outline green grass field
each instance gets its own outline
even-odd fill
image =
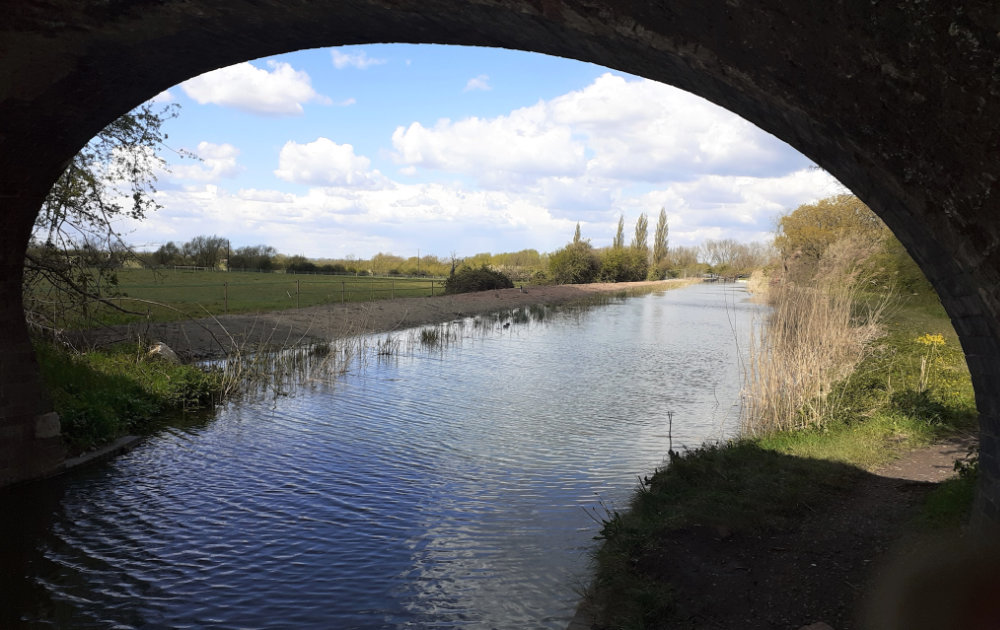
[[[148,314],[154,321],[167,321],[214,315],[260,312],[334,303],[367,301],[400,297],[422,297],[443,294],[443,279],[338,276],[334,275],[286,274],[170,270],[158,271],[136,269],[118,271],[120,297],[113,300],[123,308]],[[137,319],[136,315],[126,315],[105,307],[97,307],[88,312],[89,325],[126,323]]]

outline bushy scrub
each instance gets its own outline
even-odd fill
[[[570,244],[563,248],[551,254],[549,258],[549,275],[556,284],[584,284],[592,282],[597,278],[601,268],[601,260],[587,241],[579,241]]]
[[[160,414],[209,406],[216,400],[222,387],[221,374],[188,365],[176,365],[160,360],[146,360],[144,349],[135,345],[86,353],[74,353],[40,341],[36,346],[36,353],[54,406],[61,419],[63,436],[71,452],[79,452],[107,442],[130,432],[140,432]]]
[[[510,278],[501,272],[483,266],[479,268],[464,267],[458,270],[445,281],[445,294],[455,294],[499,289],[510,288],[514,286]]]
[[[630,282],[646,280],[649,269],[646,252],[637,248],[626,248],[611,248],[603,252],[601,259],[601,267],[598,277],[599,281],[606,282]]]

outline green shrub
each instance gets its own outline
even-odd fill
[[[601,265],[598,280],[604,282],[630,282],[646,280],[649,267],[646,251],[631,247],[629,248],[612,248],[604,251],[601,257]]]
[[[513,288],[513,283],[509,277],[501,272],[490,269],[484,265],[479,268],[464,267],[458,270],[446,280],[444,290],[445,294],[455,294],[509,288]]]
[[[601,260],[587,241],[579,241],[568,245],[550,255],[549,260],[549,275],[556,284],[584,284],[594,282],[601,268]]]

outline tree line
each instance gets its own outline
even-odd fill
[[[661,208],[650,244],[648,217],[643,213],[637,219],[627,245],[624,215],[620,216],[610,247],[594,248],[589,239],[583,237],[579,222],[569,243],[549,255],[532,249],[501,253],[482,252],[468,257],[427,255],[409,258],[382,252],[370,258],[310,259],[300,255],[286,255],[267,245],[242,246],[230,251],[228,239],[218,236],[198,236],[183,244],[167,243],[154,252],[137,254],[138,259],[148,266],[188,265],[219,269],[420,276],[449,276],[459,267],[488,268],[503,273],[516,282],[551,282],[560,283],[621,282],[716,273],[725,276],[740,276],[765,267],[782,266],[795,280],[811,276],[830,244],[847,236],[864,239],[871,244],[871,254],[865,258],[866,266],[885,283],[892,283],[905,291],[921,290],[927,287],[923,274],[881,220],[855,196],[844,194],[803,205],[780,218],[774,243],[741,243],[731,239],[707,240],[699,246],[669,246],[667,215]],[[90,263],[112,259],[125,263],[124,249],[101,250],[89,244],[76,250],[76,255]]]
[[[668,247],[669,228],[665,211],[661,208],[654,232],[652,247],[648,244],[648,218],[644,212],[637,219],[629,245],[625,246],[625,229],[624,216],[620,215],[612,246],[598,249],[592,246],[589,239],[582,238],[579,223],[570,243],[549,256],[548,269],[550,280],[559,283],[620,282],[665,279],[669,277],[692,276],[709,273],[731,276],[745,275],[768,264],[773,257],[773,247],[763,243],[740,243],[732,239],[708,240],[699,247],[692,246]]]
[[[553,283],[619,282],[694,276],[709,273],[731,276],[744,275],[767,264],[773,257],[773,247],[760,243],[740,243],[732,239],[708,240],[700,246],[668,247],[668,227],[665,211],[661,209],[651,245],[649,241],[647,216],[643,213],[637,220],[630,243],[626,246],[624,216],[620,217],[612,246],[596,249],[581,234],[578,223],[571,243],[551,254],[541,253],[534,249],[497,253],[483,252],[467,257],[429,255],[404,257],[388,253],[379,253],[369,258],[311,259],[301,255],[286,255],[265,244],[231,248],[228,239],[217,235],[199,236],[183,243],[168,242],[152,253],[135,253],[135,259],[147,267],[191,266],[230,271],[261,271],[389,276],[450,276],[459,268],[487,268],[502,273],[515,282]]]

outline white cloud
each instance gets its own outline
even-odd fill
[[[606,215],[613,206],[619,195],[618,183],[587,176],[580,177],[554,177],[546,178],[540,182],[540,187],[543,203],[557,215],[580,220],[590,220]]]
[[[243,189],[234,194],[210,183],[182,190],[164,190],[160,201],[170,208],[170,213],[156,213],[134,226],[133,241],[148,243],[188,239],[198,234],[223,233],[237,246],[264,242],[287,254],[300,253],[310,256],[372,255],[378,251],[403,252],[419,249],[444,255],[453,250],[466,254],[493,249],[499,251],[497,244],[505,239],[516,241],[519,248],[555,249],[550,243],[564,243],[572,232],[574,221],[553,217],[544,206],[521,196],[505,192],[466,190],[456,186],[428,183],[360,190],[340,187],[314,187],[299,195],[275,190]]]
[[[338,49],[331,49],[331,54],[332,62],[335,68],[340,69],[351,67],[363,70],[375,65],[381,65],[387,63],[387,59],[370,58],[364,50],[354,53],[345,53]]]
[[[489,83],[489,75],[481,74],[473,78],[469,79],[463,91],[467,92],[470,91],[490,91],[492,88]]]
[[[640,211],[652,216],[662,207],[667,211],[670,223],[671,241],[678,244],[696,245],[706,238],[732,238],[743,241],[761,240],[768,241],[772,239],[777,217],[803,204],[843,192],[843,186],[828,173],[817,169],[804,169],[776,177],[762,177],[709,175],[687,182],[679,183],[624,200],[621,206],[627,216],[637,216]]]
[[[171,166],[171,179],[192,180],[206,182],[216,182],[223,178],[231,178],[242,172],[243,167],[238,164],[237,157],[241,151],[229,143],[215,144],[201,141],[193,153],[201,160],[196,163],[182,163]]]
[[[355,155],[353,146],[349,144],[340,145],[325,137],[321,137],[313,142],[304,144],[289,141],[282,147],[279,157],[279,168],[273,172],[280,178],[290,182],[318,186],[336,186],[360,188],[374,188],[385,184],[387,180],[376,170],[370,170],[371,162],[367,157]]]
[[[293,203],[296,197],[292,194],[274,190],[244,189],[240,189],[235,195],[240,199],[250,201],[258,201],[272,203]]]
[[[270,60],[266,62],[269,69],[259,68],[246,62],[213,71],[191,79],[180,85],[186,94],[200,104],[208,103],[236,108],[251,113],[274,116],[299,115],[303,113],[303,104],[312,101],[329,104],[329,99],[317,93],[312,87],[309,75],[304,71],[295,70],[289,63]]]
[[[149,100],[150,103],[168,103],[174,101],[174,97],[172,93],[168,90],[164,90]]]
[[[525,108],[493,119],[468,118],[457,122],[444,119],[429,129],[418,122],[412,123],[408,128],[398,127],[392,135],[396,161],[407,165],[469,174],[478,178],[481,185],[501,187],[514,183],[532,182],[541,177],[579,175],[584,173],[586,165],[584,144],[574,139],[570,127],[550,125],[536,108]]]
[[[691,94],[649,80],[630,80],[607,72],[583,89],[490,119],[468,118],[456,121],[441,119],[430,129],[417,122],[396,130],[392,137],[398,163],[471,175],[485,185],[536,183],[543,176],[589,175],[629,182],[663,183],[689,180],[708,173],[763,176],[790,172],[805,167],[809,162],[788,146],[745,121]]]
[[[666,85],[647,80],[628,80],[607,72],[585,88],[559,97],[547,104],[548,116],[557,124],[571,125],[576,132],[585,134],[593,156],[588,166],[592,173],[633,181],[663,182],[684,180],[708,173],[764,176],[790,172],[804,167],[809,162],[788,146],[744,120],[694,95]]]

